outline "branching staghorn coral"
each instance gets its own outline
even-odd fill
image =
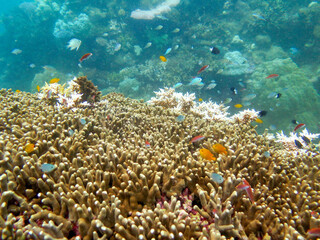
[[[29,93],[16,93],[9,90],[0,90],[0,97],[0,175],[1,196],[0,215],[0,239],[147,239],[290,239],[307,238],[307,229],[319,227],[319,169],[320,155],[315,152],[297,152],[294,158],[273,139],[269,139],[266,135],[258,135],[244,117],[234,121],[210,121],[190,111],[183,122],[176,121],[176,112],[172,109],[147,104],[113,93],[101,98],[108,102],[108,106],[82,107],[71,111],[51,105]],[[228,155],[217,154],[217,161],[205,161],[199,155],[199,149],[204,147],[208,149],[218,142],[227,148]],[[236,188],[245,178],[253,189],[253,202],[248,197],[246,191]],[[41,167],[44,163],[55,164],[56,170],[49,173],[42,172]],[[209,176],[214,172],[223,176],[225,182],[218,184]],[[199,135],[206,136],[202,142],[190,143],[191,138]],[[27,153],[24,148],[29,142],[35,145],[33,152]],[[270,156],[264,155],[265,150],[269,152]]]

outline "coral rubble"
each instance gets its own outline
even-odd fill
[[[211,114],[204,115],[205,107],[209,109],[211,105],[203,106],[196,112],[192,111],[197,105],[191,103],[193,95],[179,96],[186,101],[179,108],[187,114],[183,122],[176,121],[176,103],[168,106],[160,101],[148,104],[113,93],[100,98],[108,104],[77,108],[73,111],[48,104],[33,94],[1,89],[0,94],[0,186],[1,190],[0,213],[0,239],[9,239],[181,239],[302,239],[307,237],[307,230],[319,226],[319,171],[320,154],[286,149],[273,140],[258,134],[250,124],[256,113],[248,111],[224,121],[222,117],[217,122]],[[202,146],[207,148],[216,143],[223,144],[228,150],[228,155],[219,155],[216,161],[205,161],[197,154]],[[245,178],[253,189],[252,203],[245,192],[236,188]],[[41,165],[45,163],[53,164],[58,167],[51,173],[41,172]],[[209,177],[213,171],[223,176],[224,182],[219,185]],[[191,138],[200,135],[207,137],[201,142],[189,144]],[[30,143],[35,145],[34,151],[28,153],[23,149]],[[175,93],[162,90],[162,95]],[[219,114],[226,112],[222,107]],[[265,156],[267,150],[270,156]]]

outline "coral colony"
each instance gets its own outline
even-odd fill
[[[288,137],[281,133],[276,138],[257,134],[252,124],[259,114],[255,111],[246,110],[229,117],[225,105],[208,102],[196,103],[194,94],[181,94],[172,89],[161,89],[148,103],[124,97],[114,92],[102,97],[95,87],[86,77],[80,77],[69,82],[67,87],[55,83],[44,86],[36,96],[29,93],[0,89],[0,169],[1,173],[0,228],[1,239],[167,239],[304,239],[308,237],[318,237],[320,185],[318,181],[320,174],[318,167],[320,161],[319,146],[312,142],[320,134],[311,134],[305,129],[298,136],[295,132]],[[208,160],[199,155],[199,149],[204,149],[213,156]],[[300,140],[303,151],[295,145]],[[183,120],[177,120],[177,116],[184,116]],[[93,103],[94,107],[90,104],[80,105],[84,102]],[[94,104],[98,101],[103,104]]]

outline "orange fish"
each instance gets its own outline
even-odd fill
[[[270,75],[266,77],[266,79],[275,78],[279,76],[278,74],[270,74]]]
[[[35,145],[30,143],[26,145],[25,150],[28,154],[34,151],[34,149]]]
[[[159,57],[162,62],[167,62],[167,59],[163,56],[161,56]]]
[[[38,84],[37,87],[36,87],[38,92],[40,92],[40,86]]]
[[[251,202],[254,203],[254,199],[253,190],[250,185],[248,181],[245,178],[244,180],[243,178],[242,183],[238,184],[236,187],[236,188],[241,190],[245,190]]]
[[[21,91],[20,90],[16,90],[17,93],[21,93]]]
[[[237,108],[242,108],[244,106],[241,104],[237,104],[233,106]]]
[[[214,151],[215,152],[219,154],[229,155],[228,154],[227,149],[222,145],[218,143],[216,145],[215,143],[212,147],[212,148]]]
[[[261,124],[263,123],[263,120],[259,118],[258,118],[254,121]]]
[[[58,78],[54,78],[50,80],[49,83],[50,84],[57,83],[61,80]]]
[[[200,154],[201,157],[207,160],[216,160],[216,159],[211,152],[207,149],[204,148],[199,150]]]
[[[87,53],[85,54],[79,59],[80,63],[84,60],[86,60],[92,56],[92,53]]]

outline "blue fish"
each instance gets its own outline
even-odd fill
[[[176,89],[177,88],[181,87],[183,84],[179,82],[180,83],[177,83],[172,87]]]
[[[69,133],[70,136],[73,136],[74,132],[71,128],[68,133]]]
[[[198,77],[193,78],[192,81],[187,85],[197,85],[197,86],[202,83],[202,78]]]
[[[46,173],[50,173],[54,171],[57,167],[55,165],[46,163],[44,164],[42,164],[40,168],[42,172]]]
[[[80,121],[81,124],[84,125],[86,124],[86,120],[83,118],[81,118]]]
[[[222,176],[216,173],[212,173],[211,176],[211,177],[213,181],[218,183],[219,184],[223,182],[224,180]]]
[[[183,122],[185,120],[185,116],[181,115],[180,115],[176,117],[176,121],[181,122]]]
[[[169,54],[171,52],[172,48],[168,48],[164,54],[165,55]]]

